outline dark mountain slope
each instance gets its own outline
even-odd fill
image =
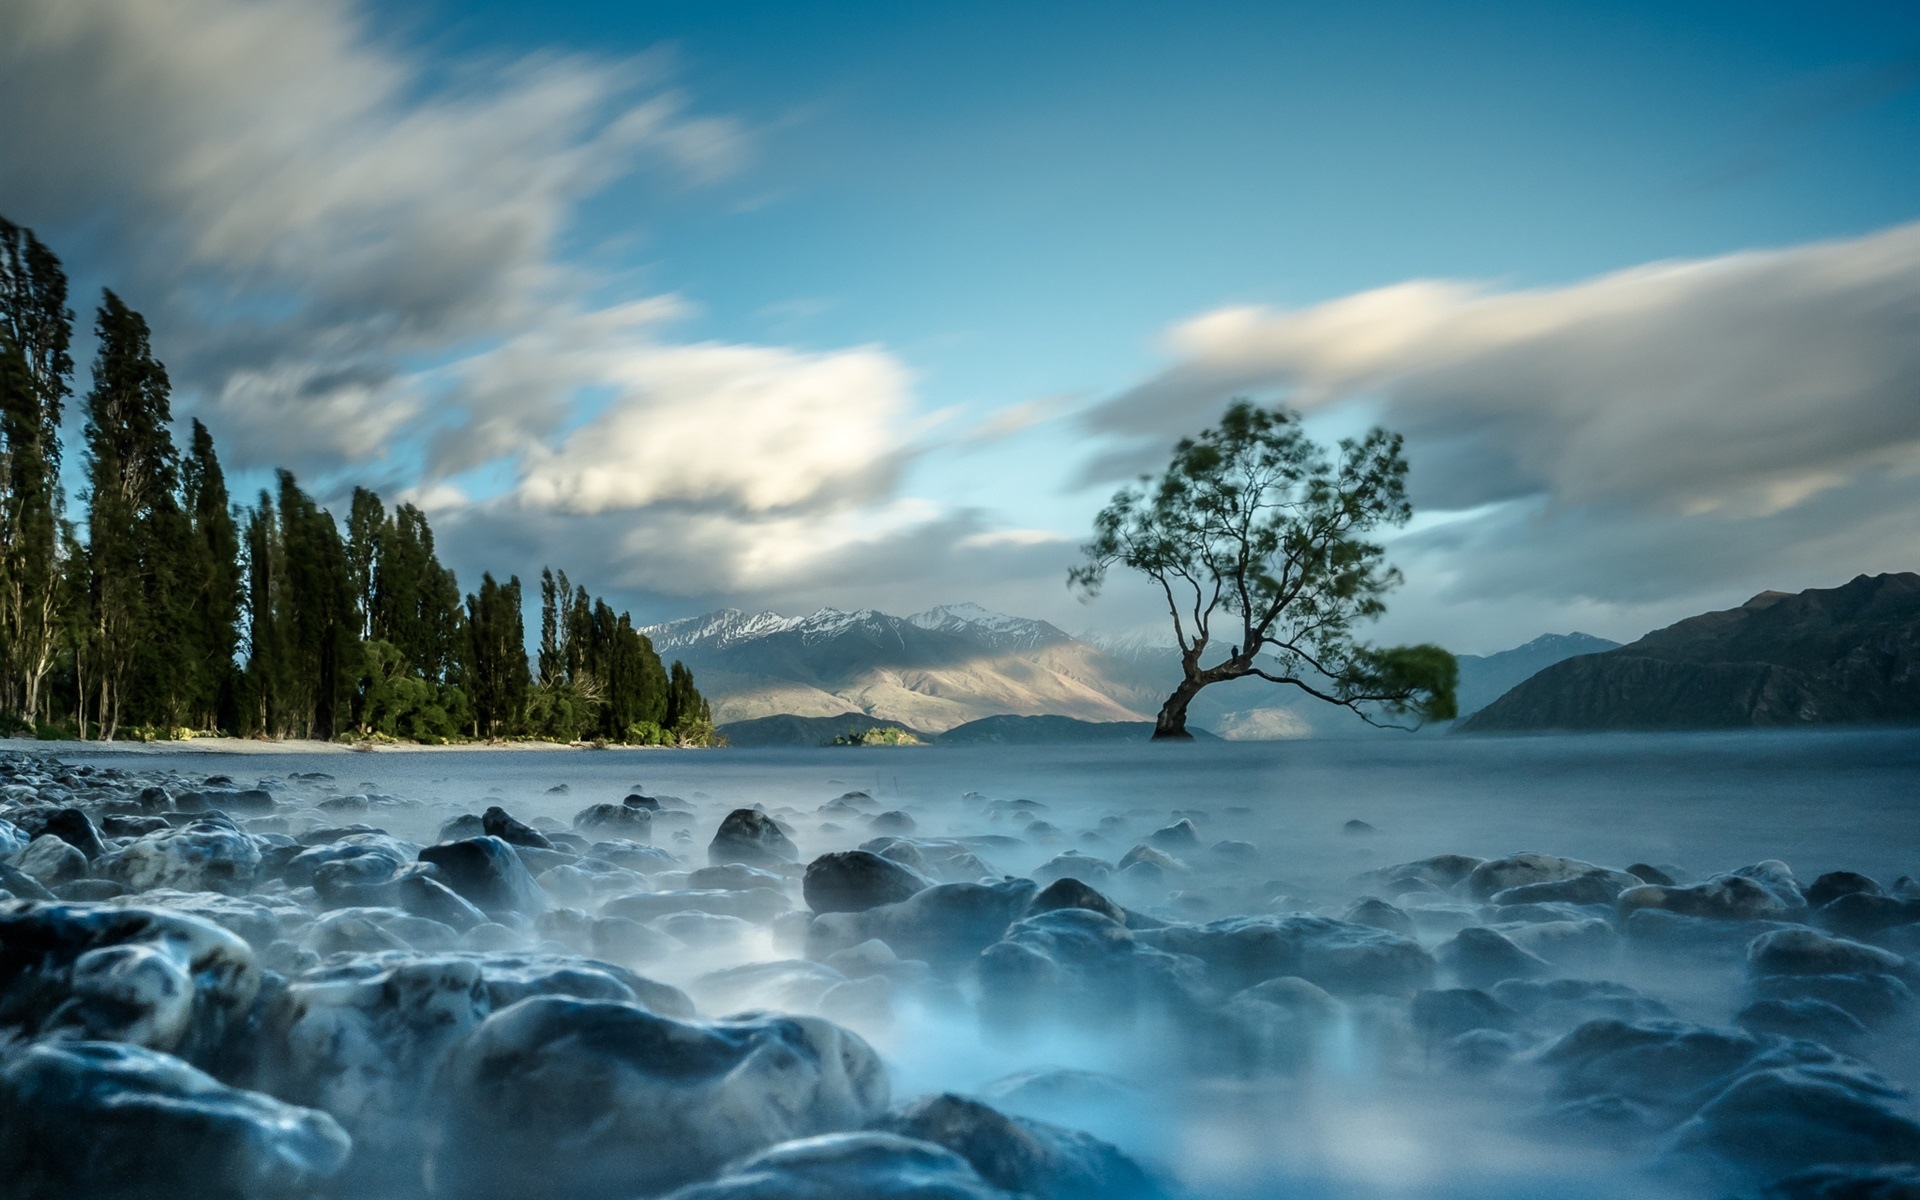
[[[1767,591],[1735,609],[1689,618],[1614,651],[1571,658],[1540,671],[1459,725],[1468,731],[1680,729],[1920,721],[1920,575],[1905,573],[1858,577],[1841,587],[1790,594]]]

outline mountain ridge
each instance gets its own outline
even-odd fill
[[[1896,573],[1857,577],[1840,587],[1791,593],[1762,592],[1740,606],[1689,617],[1615,650],[1568,658],[1532,676],[1458,726],[1463,731],[1687,729],[1800,726],[1872,722],[1920,722],[1920,574]]]

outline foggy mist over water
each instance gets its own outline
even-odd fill
[[[1181,816],[1194,822],[1202,848],[1227,840],[1252,843],[1256,856],[1223,866],[1196,848],[1191,871],[1157,894],[1129,894],[1119,880],[1103,888],[1127,906],[1180,921],[1299,911],[1335,916],[1370,888],[1357,874],[1442,853],[1493,858],[1531,850],[1617,867],[1633,863],[1674,864],[1696,878],[1770,859],[1785,860],[1803,885],[1826,871],[1855,870],[1888,882],[1914,871],[1920,840],[1920,731],[1510,738],[1404,737],[1276,743],[610,753],[513,752],[167,756],[174,769],[251,779],[325,770],[343,792],[372,791],[428,801],[426,809],[354,817],[424,843],[447,816],[501,804],[523,821],[556,820],[637,789],[694,815],[656,820],[653,841],[701,867],[715,827],[730,809],[759,806],[792,828],[801,862],[872,839],[865,817],[816,812],[849,790],[914,818],[914,838],[969,837],[992,872],[1023,875],[1067,849],[1111,861]],[[1223,1043],[1216,1061],[1199,1062],[1166,1015],[1143,1008],[1121,1023],[1075,1011],[1031,1012],[1011,1024],[985,1014],[977,984],[963,979],[952,997],[903,995],[890,1007],[829,1014],[867,1038],[885,1059],[898,1099],[935,1091],[982,1092],[1002,1108],[1088,1131],[1118,1144],[1191,1197],[1718,1196],[1740,1179],[1658,1156],[1627,1136],[1550,1128],[1538,1118],[1552,1089],[1525,1067],[1488,1074],[1445,1069],[1413,1044],[1402,1015],[1384,996],[1353,996],[1285,1069],[1259,1069]],[[707,1017],[758,1007],[807,1012],[810,1001],[771,975],[763,987],[715,984],[709,973],[742,964],[800,959],[806,945],[776,925],[633,967],[687,990]],[[1563,974],[1630,984],[1687,1020],[1725,1027],[1743,1004],[1741,961],[1641,956],[1617,945]],[[1883,1035],[1863,1056],[1901,1085],[1920,1082],[1908,1041]],[[1043,1067],[1097,1072],[1026,1090],[995,1083]],[[68,761],[128,766],[126,754],[67,757]],[[1423,927],[1418,939],[1430,949],[1453,930]]]

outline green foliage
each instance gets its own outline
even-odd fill
[[[392,643],[371,640],[362,645],[363,664],[359,688],[359,732],[435,745],[458,738],[470,715],[465,695],[456,687],[437,685],[419,676]]]
[[[863,730],[850,730],[846,733],[835,737],[833,744],[837,746],[915,746],[923,744],[911,733],[901,728],[876,726]]]
[[[1185,736],[1186,707],[1202,687],[1252,675],[1288,685],[1374,721],[1405,714],[1423,720],[1454,712],[1452,658],[1434,647],[1370,648],[1357,639],[1357,626],[1385,612],[1384,597],[1402,578],[1368,534],[1409,520],[1401,437],[1378,428],[1358,439],[1342,439],[1331,453],[1303,433],[1297,413],[1266,409],[1243,400],[1232,403],[1218,425],[1177,444],[1165,473],[1119,492],[1099,515],[1082,564],[1069,571],[1069,585],[1096,595],[1115,564],[1143,573],[1158,586],[1171,617],[1184,674],[1156,722],[1156,736]]]

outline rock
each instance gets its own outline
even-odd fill
[[[1620,882],[1615,892],[1637,885],[1640,881],[1624,872],[1611,871],[1580,860],[1536,853],[1524,853],[1480,863],[1469,872],[1461,884],[1461,889],[1473,899],[1485,901],[1503,891],[1527,885],[1561,882],[1595,875]]]
[[[1086,1134],[1025,1118],[1007,1116],[980,1101],[950,1093],[921,1098],[888,1116],[879,1126],[889,1132],[942,1146],[967,1160],[979,1175],[997,1188],[1036,1200],[1163,1200],[1165,1192],[1136,1164],[1114,1147]]]
[[[738,862],[754,865],[775,865],[795,861],[798,856],[797,847],[778,827],[772,818],[756,809],[735,809],[723,820],[708,848],[709,865]]]
[[[1410,1009],[1410,1017],[1415,1029],[1430,1046],[1474,1030],[1513,1031],[1520,1027],[1521,1017],[1516,1011],[1485,991],[1470,988],[1442,989],[1415,992]]]
[[[1655,909],[1679,915],[1720,921],[1781,920],[1791,918],[1799,909],[1776,891],[1754,879],[1740,874],[1723,874],[1684,888],[1643,885],[1622,891],[1615,901],[1623,918],[1643,909]]]
[[[1878,882],[1867,876],[1852,872],[1840,871],[1823,874],[1804,890],[1808,907],[1818,909],[1843,895],[1863,894],[1873,896],[1881,896],[1886,894],[1885,890]]]
[[[1283,977],[1262,982],[1233,995],[1218,1011],[1222,1026],[1219,1046],[1202,1047],[1208,1058],[1219,1060],[1219,1067],[1235,1073],[1298,1070],[1321,1058],[1331,1046],[1334,1033],[1347,1015],[1345,1006],[1322,989],[1302,978]]]
[[[1036,1018],[1068,1016],[1076,1024],[1130,1018],[1141,1007],[1177,1005],[1182,989],[1182,961],[1162,952],[1137,945],[1133,934],[1120,922],[1098,912],[1071,906],[1023,918],[980,954],[974,968],[981,990],[980,1013],[982,1020],[998,1031]]]
[[[96,864],[96,875],[119,882],[136,892],[165,888],[194,892],[211,891],[240,896],[250,890],[262,857],[258,844],[226,818],[216,815],[199,818],[165,832],[147,835],[102,856]]]
[[[808,1018],[756,1017],[702,1024],[657,1015],[635,1005],[540,996],[494,1014],[448,1056],[431,1117],[434,1147],[429,1168],[434,1196],[479,1200],[516,1200],[529,1195],[567,1196],[570,1200],[612,1200],[655,1193],[711,1175],[723,1164],[795,1138],[863,1127],[887,1107],[887,1082],[878,1058],[859,1038],[827,1022]]]
[[[1644,883],[1662,886],[1676,886],[1682,882],[1677,870],[1644,863],[1633,863],[1626,868],[1627,873],[1634,876]]]
[[[1072,878],[1062,878],[1040,890],[1027,905],[1024,915],[1030,917],[1043,913],[1064,909],[1082,909],[1101,914],[1122,925],[1128,925],[1129,915],[1126,910],[1083,882]]]
[[[348,1136],[328,1114],[288,1105],[264,1095],[232,1088],[169,1055],[130,1045],[83,1041],[34,1045],[10,1056],[0,1071],[0,1173],[13,1200],[147,1200],[173,1196],[212,1200],[271,1200],[308,1193],[339,1171],[351,1149]]]
[[[1030,873],[1030,877],[1044,885],[1065,878],[1073,878],[1093,886],[1101,886],[1114,872],[1114,864],[1076,850],[1067,850],[1053,857]]]
[[[902,811],[893,810],[880,813],[868,819],[866,824],[874,833],[903,835],[915,832],[918,824],[912,816]]]
[[[1377,897],[1361,897],[1353,902],[1342,915],[1342,920],[1350,923],[1369,926],[1410,938],[1416,933],[1413,920],[1405,911]]]
[[[1172,953],[1190,955],[1203,961],[1218,988],[1232,992],[1280,976],[1299,976],[1337,995],[1370,992],[1407,994],[1428,983],[1434,967],[1433,958],[1414,941],[1376,928],[1319,917],[1296,915],[1278,917],[1234,917],[1199,926],[1174,926],[1137,933],[1141,941]]]
[[[1379,884],[1391,884],[1415,881],[1442,890],[1450,890],[1463,881],[1486,860],[1475,857],[1449,854],[1395,865],[1369,872],[1359,878],[1360,885]],[[1392,895],[1401,892],[1390,885],[1386,890]]]
[[[470,839],[474,837],[485,836],[486,832],[482,816],[473,814],[462,814],[446,820],[439,828],[435,838],[436,843]]]
[[[19,899],[42,900],[50,901],[57,898],[54,893],[32,876],[4,862],[0,862],[0,889]]]
[[[847,977],[829,965],[803,960],[748,963],[706,973],[688,984],[700,1004],[710,1011],[738,1012],[750,1009],[784,1012],[817,1011],[823,995]]]
[[[668,914],[651,922],[652,927],[687,947],[717,949],[739,952],[749,945],[760,928],[741,918],[696,911],[683,911]]]
[[[0,1026],[12,1026],[29,1038],[60,1033],[135,1044],[201,1061],[212,1055],[230,1029],[243,1019],[261,985],[261,973],[246,942],[211,922],[178,913],[113,905],[55,904],[15,900],[0,903]]]
[[[73,880],[52,889],[54,897],[62,900],[82,902],[98,902],[130,894],[123,885],[110,880],[88,878]]]
[[[1839,975],[1873,973],[1901,975],[1907,971],[1907,964],[1901,956],[1870,945],[1826,935],[1811,929],[1783,929],[1761,935],[1748,946],[1747,957],[1750,970],[1756,975]]]
[[[877,937],[902,957],[924,960],[939,970],[954,970],[972,961],[979,952],[997,940],[1024,910],[1037,889],[1030,879],[1008,879],[996,884],[951,883],[935,885],[899,902],[856,913],[832,913],[819,915],[808,928],[808,957],[820,959],[837,950]]]
[[[280,936],[280,923],[274,907],[251,900],[207,892],[186,892],[163,889],[115,897],[112,903],[131,908],[158,909],[185,914],[217,925],[242,938],[257,952],[263,950]],[[285,900],[275,902],[286,906]]]
[[[789,1142],[731,1165],[718,1179],[674,1191],[664,1200],[1016,1200],[1006,1192],[985,1182],[965,1159],[939,1146],[886,1133],[836,1133]]]
[[[393,885],[394,900],[397,905],[412,915],[441,923],[463,933],[487,921],[485,913],[434,876],[424,872],[409,872],[398,875]]]
[[[1652,1108],[1690,1114],[1734,1079],[1751,1071],[1798,1065],[1828,1066],[1847,1062],[1829,1049],[1807,1041],[1785,1041],[1740,1030],[1720,1029],[1667,1020],[1639,1021],[1597,1020],[1581,1025],[1543,1052],[1540,1062],[1558,1073],[1561,1092],[1578,1098],[1608,1094]]]
[[[1836,1164],[1910,1164],[1920,1157],[1920,1124],[1891,1106],[1905,1095],[1868,1071],[1826,1066],[1791,1066],[1747,1073],[1710,1100],[1674,1134],[1674,1144],[1680,1149],[1708,1151],[1737,1161],[1777,1171]]]
[[[735,890],[766,889],[785,894],[787,889],[786,876],[744,864],[731,863],[699,868],[688,873],[686,887],[696,890]]]
[[[1468,987],[1489,987],[1503,980],[1535,977],[1554,973],[1551,965],[1536,955],[1518,946],[1498,931],[1482,927],[1469,927],[1436,949],[1435,958]]]
[[[1644,886],[1637,878],[1622,872],[1597,870],[1565,879],[1520,885],[1494,893],[1489,899],[1490,903],[1501,906],[1546,903],[1563,903],[1575,905],[1612,905],[1621,892],[1631,887]]]
[[[1914,992],[1901,978],[1883,973],[1830,975],[1771,975],[1755,977],[1750,983],[1750,990],[1756,999],[1796,1000],[1809,998],[1823,1000],[1847,1011],[1869,1027],[1904,1017],[1914,1009]]]
[[[616,916],[603,916],[594,921],[589,932],[589,946],[593,954],[609,961],[624,964],[650,963],[666,958],[676,950],[686,948],[678,940],[629,918]]]
[[[49,833],[33,840],[27,849],[17,855],[14,864],[17,869],[37,880],[43,887],[52,888],[86,877],[89,869],[88,860],[85,855],[56,835]]]
[[[872,839],[862,844],[859,848],[911,867],[929,878],[942,883],[978,882],[994,873],[967,844],[957,840],[923,839],[889,836]]]
[[[420,860],[438,866],[449,888],[492,918],[515,913],[530,917],[546,910],[552,904],[509,844],[498,838],[486,836],[428,847],[420,851]]]
[[[85,812],[77,808],[63,808],[49,815],[42,827],[43,835],[55,836],[79,851],[90,861],[97,859],[107,851],[97,830]]]
[[[1133,847],[1116,863],[1116,869],[1122,873],[1139,864],[1146,864],[1170,875],[1184,875],[1191,869],[1183,861],[1152,846],[1141,844]]]
[[[659,811],[662,807],[660,799],[647,796],[638,792],[626,794],[621,803],[626,807],[643,809],[651,811]]]
[[[933,885],[931,880],[912,868],[865,850],[853,850],[822,855],[808,864],[802,883],[803,894],[810,909],[817,913],[842,912],[859,912],[902,901]]]
[[[1735,1016],[1735,1023],[1747,1031],[1793,1038],[1804,1038],[1842,1049],[1856,1043],[1867,1035],[1866,1026],[1849,1012],[1827,1001],[1813,998],[1760,1000],[1748,1005]]]
[[[764,923],[790,907],[785,894],[761,889],[742,891],[708,889],[634,893],[607,900],[600,909],[604,915],[626,917],[643,922],[672,914],[692,912],[739,918],[746,921]]]
[[[395,1155],[416,1162],[425,1150],[419,1118],[433,1080],[447,1053],[473,1032],[492,1013],[534,996],[563,996],[635,1004],[670,1015],[692,1015],[692,1004],[684,994],[616,967],[588,960],[536,955],[394,952],[358,955],[308,971],[289,981],[268,1017],[260,1054],[260,1083],[284,1098],[332,1112],[350,1129],[364,1153],[355,1160],[370,1169],[386,1169],[380,1157]]]
[[[1194,851],[1200,848],[1200,839],[1196,828],[1191,820],[1181,819],[1173,824],[1156,830],[1148,836],[1148,844],[1157,849],[1175,854]]]
[[[1365,821],[1357,819],[1350,819],[1342,825],[1342,833],[1351,836],[1361,836],[1379,834],[1378,828]]]
[[[574,829],[593,837],[610,837],[643,841],[649,840],[652,835],[653,816],[651,811],[643,807],[602,803],[590,806],[575,815],[572,822]]]
[[[491,806],[481,815],[482,835],[496,837],[512,845],[547,850],[554,849],[553,843],[543,834],[513,817],[501,806]]]
[[[649,875],[678,868],[681,863],[670,850],[625,839],[591,843],[588,853],[593,857],[644,875]]]
[[[1846,936],[1855,938],[1868,937],[1887,929],[1920,921],[1920,899],[1856,892],[1837,896],[1819,909],[1812,918],[1816,924]]]

